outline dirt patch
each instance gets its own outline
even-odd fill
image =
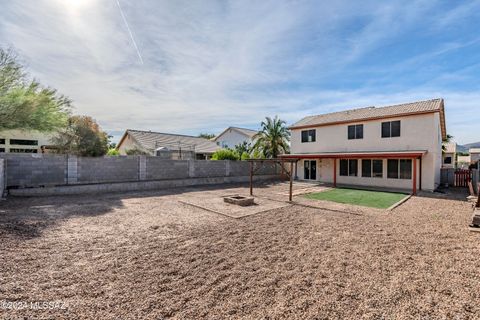
[[[254,197],[254,204],[249,206],[241,206],[224,202],[223,197],[232,194],[227,194],[222,190],[218,190],[216,191],[192,192],[179,197],[179,201],[185,204],[233,218],[241,218],[250,216],[255,214],[267,212],[271,210],[282,208],[290,205],[283,202],[266,199],[258,197]]]
[[[472,214],[470,204],[463,201],[425,197],[413,197],[390,214],[374,214],[355,215],[297,206],[282,208],[241,219],[232,219],[179,203],[193,189],[184,189],[172,194],[150,193],[106,196],[12,199],[0,203],[0,264],[2,272],[0,279],[0,301],[62,301],[66,310],[0,310],[1,317],[128,319],[150,318],[195,319],[207,318],[250,319],[269,318],[282,319],[320,319],[351,318],[374,319],[456,319],[475,319],[480,313],[478,289],[480,285],[479,234],[466,230]],[[268,196],[279,188],[266,186],[255,190],[256,195]],[[246,188],[220,189],[224,194],[245,193]]]

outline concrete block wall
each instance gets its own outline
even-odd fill
[[[209,177],[220,177],[227,176],[227,172],[226,161],[218,160],[220,161],[194,161],[194,177],[198,178]]]
[[[136,156],[102,157],[93,158],[68,155],[34,154],[0,154],[0,159],[6,159],[6,187],[11,188],[24,188],[107,183],[167,180],[226,178],[248,177],[250,173],[250,163],[242,161],[217,161],[195,160],[167,160],[151,156]],[[260,169],[255,171],[255,176],[277,175],[280,171],[273,163],[264,163]],[[257,169],[259,164],[255,164]]]
[[[230,176],[242,176],[249,175],[250,167],[250,163],[245,161],[230,161]]]
[[[189,160],[167,160],[155,157],[146,157],[146,180],[153,180],[176,179],[182,179],[189,178]]]
[[[67,163],[65,155],[30,154],[1,154],[0,157],[1,158],[6,160],[6,183],[8,187],[31,187],[42,186],[61,185],[67,183]]]
[[[139,157],[135,156],[119,156],[117,157],[78,157],[78,165],[77,170],[78,174],[77,183],[95,183],[125,181],[139,181]]]

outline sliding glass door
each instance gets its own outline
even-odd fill
[[[304,160],[304,179],[309,180],[316,180],[316,168],[317,168],[316,164],[316,160]]]

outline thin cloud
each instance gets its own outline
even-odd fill
[[[291,123],[306,115],[371,105],[379,105],[439,97],[446,98],[448,128],[458,140],[468,142],[475,140],[473,128],[480,115],[472,111],[473,101],[478,101],[478,68],[473,61],[480,44],[472,39],[451,31],[459,22],[464,26],[469,17],[467,9],[457,9],[457,15],[462,15],[462,23],[454,19],[436,29],[432,27],[447,10],[437,2],[425,1],[379,3],[375,1],[322,3],[315,1],[296,2],[284,1],[165,1],[143,0],[121,3],[122,16],[116,1],[89,1],[81,8],[65,8],[65,1],[55,0],[6,1],[0,14],[0,43],[13,45],[28,64],[33,75],[43,82],[56,88],[73,99],[78,113],[93,115],[107,131],[116,132],[133,128],[192,134],[208,131],[217,132],[230,125],[257,128],[264,117],[277,114]],[[471,18],[472,35],[479,21]],[[473,122],[470,126],[463,124],[466,116]],[[129,28],[136,32],[125,32],[127,15]],[[137,61],[146,61],[140,69]]]

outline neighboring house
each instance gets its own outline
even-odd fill
[[[216,143],[223,148],[231,148],[233,149],[236,145],[241,144],[245,141],[253,145],[254,141],[253,137],[259,132],[254,130],[243,128],[233,127],[229,127],[213,139]]]
[[[449,142],[445,143],[442,144],[445,148],[445,150],[443,150],[442,159],[442,167],[447,168],[455,168],[456,166],[456,158],[457,144],[454,142]]]
[[[135,130],[127,129],[117,146],[117,149],[121,155],[126,155],[128,150],[137,150],[153,156],[158,156],[167,159],[193,159],[202,160],[209,159],[214,152],[221,148],[213,142],[203,138],[184,135]]]
[[[470,161],[473,165],[473,163],[478,163],[480,159],[480,148],[471,148],[469,149],[470,157]]]
[[[3,131],[0,131],[0,153],[43,153],[48,152],[48,149],[52,148],[51,143],[52,133],[45,133],[37,131],[31,130],[7,130]]]
[[[370,107],[307,117],[291,126],[291,154],[281,157],[298,159],[295,174],[300,180],[310,180],[328,183],[378,188],[410,190],[415,194],[418,189],[433,191],[440,185],[440,171],[442,164],[442,140],[446,138],[444,103],[443,98],[383,107]]]
[[[471,164],[471,160],[470,155],[466,156],[458,156],[457,159],[457,167],[463,169],[468,169],[469,165]]]

